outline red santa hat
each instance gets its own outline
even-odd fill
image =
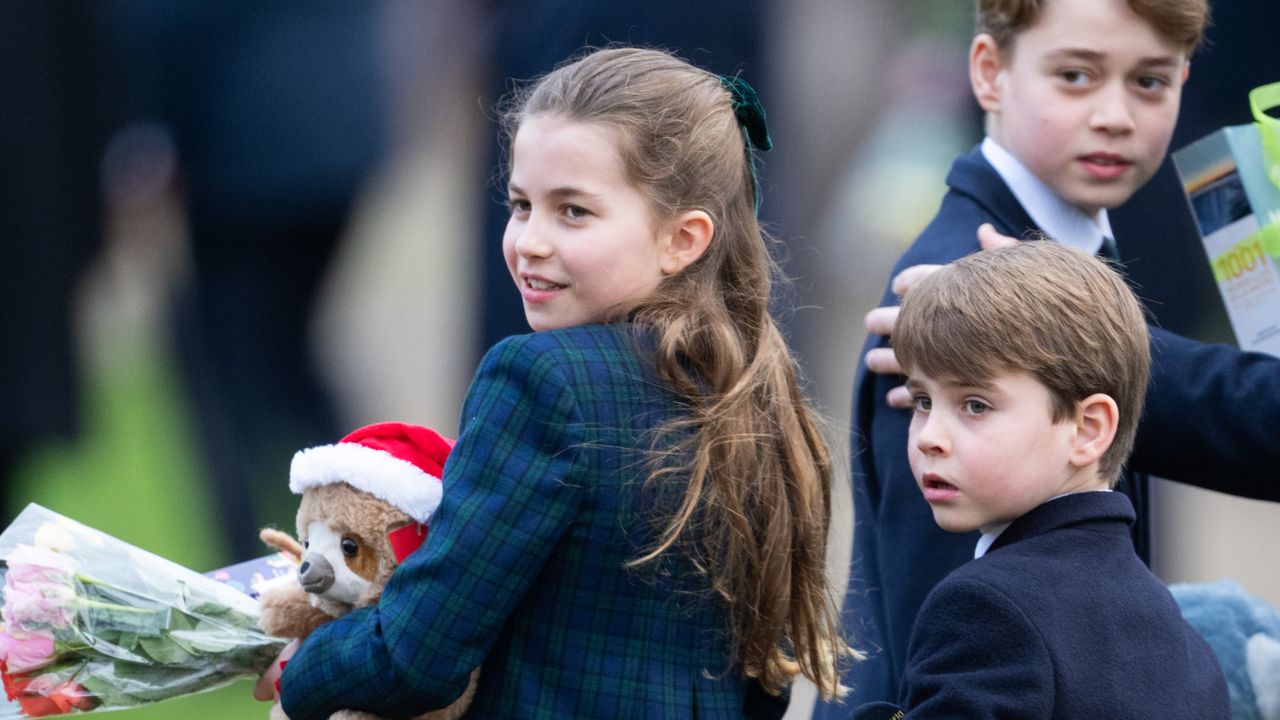
[[[291,464],[289,488],[297,495],[309,488],[340,482],[345,482],[399,508],[419,523],[425,523],[439,504],[442,493],[442,468],[454,443],[430,428],[396,422],[384,422],[363,427],[353,431],[336,444],[314,447],[296,452]]]

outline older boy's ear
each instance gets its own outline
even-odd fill
[[[1101,393],[1095,393],[1077,403],[1074,421],[1076,431],[1069,460],[1074,466],[1081,467],[1098,462],[1110,447],[1115,437],[1119,419],[1118,405],[1111,396]]]
[[[1004,67],[1000,49],[993,36],[987,33],[978,33],[972,41],[969,56],[969,71],[972,91],[979,104],[985,112],[995,112],[999,110],[1001,95],[998,79]]]
[[[660,252],[660,270],[665,275],[674,275],[690,265],[702,256],[710,244],[714,231],[714,223],[707,212],[699,210],[684,212],[672,220],[668,228],[668,232],[662,236]]]

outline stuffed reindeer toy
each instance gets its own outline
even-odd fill
[[[297,573],[269,583],[262,591],[261,629],[275,636],[301,639],[322,624],[358,608],[376,603],[391,573],[426,537],[426,523],[441,499],[441,471],[453,443],[427,427],[389,422],[359,428],[335,444],[305,449],[294,455],[290,472],[290,489],[301,497],[295,526],[300,542],[284,532],[267,527],[259,535],[269,545],[300,560]],[[461,716],[473,697],[479,670],[475,671],[467,691],[449,707],[422,715],[416,720],[450,720]],[[342,711],[331,716],[331,720],[379,720],[373,715],[359,711]],[[271,720],[288,720],[278,702],[270,713]]]

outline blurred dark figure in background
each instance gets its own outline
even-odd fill
[[[696,65],[726,76],[740,74],[758,90],[766,109],[770,106],[763,65],[765,59],[763,16],[766,0],[707,0],[700,2],[673,0],[498,0],[495,4],[491,74],[491,105],[510,89],[510,83],[533,79],[546,73],[587,46],[600,46],[612,43],[657,47],[673,51]],[[483,227],[483,328],[477,355],[508,335],[529,332],[518,293],[511,291],[511,279],[502,256],[501,240],[508,217],[505,182],[499,168],[500,151],[496,142],[491,146],[489,166],[494,168],[484,195],[489,199]],[[760,167],[765,200],[761,216],[769,214],[767,171]]]
[[[0,473],[0,526],[7,526],[21,507],[8,496],[10,479],[17,462],[40,441],[72,439],[78,427],[78,370],[73,338],[72,302],[78,280],[101,244],[97,159],[104,125],[100,101],[102,87],[89,2],[48,3],[43,0],[8,0],[0,4],[0,309]]]
[[[237,560],[266,553],[256,534],[264,523],[292,528],[296,502],[287,489],[288,463],[296,449],[337,441],[340,435],[330,395],[320,377],[307,341],[315,302],[359,189],[384,152],[385,78],[382,68],[378,2],[331,0],[262,3],[255,0],[115,0],[108,6],[126,76],[132,83],[129,116],[164,123],[172,133],[189,222],[192,274],[175,305],[175,341],[191,394],[201,446],[229,548]]]

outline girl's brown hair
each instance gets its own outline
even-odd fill
[[[1199,44],[1210,19],[1210,12],[1207,0],[1127,0],[1129,6],[1139,16],[1145,20],[1162,36],[1180,45],[1189,57]],[[1017,36],[1039,19],[1047,2],[1066,2],[1071,0],[977,0],[977,32],[990,34],[1003,54],[1013,50]]]
[[[637,565],[653,562],[672,548],[683,551],[728,606],[734,661],[775,694],[800,673],[811,679],[827,699],[841,694],[836,658],[849,653],[838,632],[837,613],[827,587],[825,555],[830,516],[831,464],[825,444],[799,384],[795,362],[767,307],[774,266],[754,210],[755,190],[749,155],[728,91],[719,78],[663,51],[633,48],[596,50],[558,68],[513,98],[503,117],[508,146],[525,117],[546,114],[613,128],[629,179],[647,196],[654,219],[661,221],[695,209],[709,214],[715,230],[705,254],[682,271],[664,279],[655,293],[627,311],[632,319],[657,337],[657,369],[686,400],[690,414],[663,431],[663,442],[683,437],[675,453],[663,452],[649,483],[678,480],[684,489],[653,546],[633,562]]]

